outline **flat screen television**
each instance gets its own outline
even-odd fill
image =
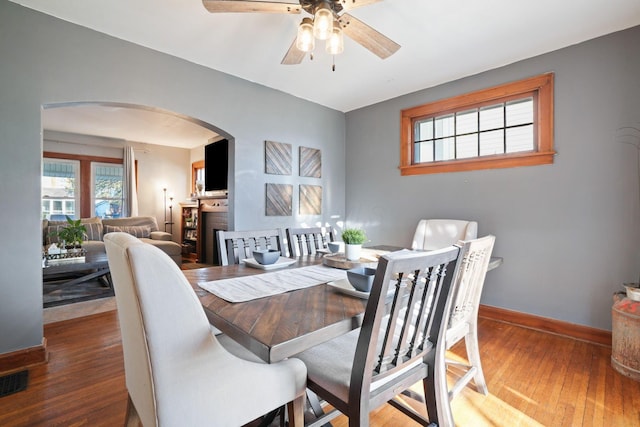
[[[228,174],[228,139],[223,139],[218,141],[205,145],[205,155],[204,159],[205,163],[205,191],[219,191],[228,189],[228,184],[227,180]]]

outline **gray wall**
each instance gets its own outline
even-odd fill
[[[418,92],[347,113],[347,217],[350,224],[364,226],[373,243],[410,244],[417,221],[422,218],[446,218],[473,219],[479,221],[479,235],[494,234],[497,238],[494,254],[504,258],[504,265],[489,274],[481,303],[604,329],[611,329],[612,292],[620,290],[623,282],[636,281],[640,270],[638,241],[640,242],[637,149],[620,141],[632,141],[617,129],[626,126],[640,127],[640,26],[631,29],[474,76]],[[557,153],[554,165],[403,177],[399,174],[399,117],[402,109],[539,74],[555,72],[555,146]],[[640,143],[640,132],[635,132],[635,142]]]
[[[640,27],[348,113],[343,114],[234,77],[136,46],[0,0],[0,197],[3,207],[0,217],[4,226],[0,257],[0,354],[42,343],[42,292],[40,258],[40,181],[42,148],[41,105],[65,102],[119,102],[161,108],[213,124],[232,139],[234,154],[234,221],[236,229],[321,223],[341,224],[348,216],[350,224],[364,226],[373,243],[408,244],[418,219],[439,217],[472,218],[480,221],[479,233],[497,235],[496,254],[505,257],[504,265],[489,274],[482,303],[606,329],[610,328],[611,294],[625,281],[635,280],[639,272],[640,211],[635,147],[620,143],[617,128],[640,125],[640,55]],[[556,72],[555,142],[558,153],[554,165],[409,177],[398,175],[400,109],[549,71]],[[322,149],[324,201],[321,217],[301,217],[296,213],[297,195],[294,190],[294,217],[264,217],[264,184],[268,182],[297,184],[309,182],[295,175],[299,146]],[[264,175],[264,140],[291,143],[294,155],[293,176]]]
[[[344,156],[345,122],[344,114],[252,83],[85,29],[30,10],[4,0],[0,0],[0,180],[1,219],[3,227],[0,263],[0,354],[42,344],[42,301],[40,219],[40,181],[42,149],[41,109],[43,105],[66,102],[115,102],[162,108],[212,124],[233,138],[235,178],[235,226],[239,229],[290,225],[311,220],[322,222],[344,218]],[[264,140],[292,143],[295,154],[300,145],[322,149],[324,198],[323,215],[309,218],[299,216],[264,218],[264,182],[299,182],[295,175],[273,178],[264,174]]]

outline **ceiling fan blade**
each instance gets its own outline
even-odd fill
[[[340,0],[340,4],[342,5],[343,10],[347,11],[348,10],[352,10],[356,8],[368,5],[382,1],[383,0]]]
[[[284,57],[281,62],[281,64],[286,65],[296,65],[301,63],[306,53],[297,49],[296,45],[296,41],[295,37],[292,43]]]
[[[271,13],[280,13],[299,14],[302,9],[299,3],[269,2],[271,1],[235,0],[202,0],[204,6],[210,13],[225,13],[229,12],[240,13],[248,12]]]
[[[345,13],[338,18],[344,33],[352,39],[381,58],[384,59],[395,53],[401,46],[368,25],[350,15]]]

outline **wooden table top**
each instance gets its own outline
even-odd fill
[[[279,361],[326,341],[346,333],[360,326],[365,309],[367,300],[341,293],[331,286],[324,284],[241,303],[231,303],[199,287],[197,283],[264,273],[267,271],[241,265],[217,266],[182,271],[199,297],[211,324],[267,362]],[[288,269],[316,265],[322,263],[322,256],[299,257]],[[493,258],[489,270],[502,264],[502,258]],[[377,249],[391,250],[396,248],[378,245]]]
[[[183,271],[199,297],[209,320],[213,325],[267,362],[273,362],[284,359],[313,346],[348,332],[359,326],[366,306],[366,300],[344,294],[325,284],[241,303],[230,303],[200,288],[196,283],[263,273],[266,271],[246,266],[242,265],[218,266]],[[295,268],[319,264],[323,261],[321,256],[300,257],[297,262],[288,268]]]

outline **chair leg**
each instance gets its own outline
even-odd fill
[[[131,399],[130,394],[128,396],[125,419],[125,424],[124,422],[125,427],[142,427],[142,423],[140,419],[136,409]]]
[[[308,388],[306,392],[307,396],[307,400],[312,411],[316,417],[321,417],[324,413],[324,412],[321,406],[319,397],[311,390],[309,389]]]
[[[369,412],[361,411],[357,414],[349,414],[348,419],[349,417],[349,427],[369,427],[370,423],[370,417]]]
[[[428,414],[430,422],[434,423],[440,427],[455,427],[453,416],[450,404],[449,393],[447,381],[447,371],[445,353],[444,349],[440,349],[435,357],[431,366],[433,366],[433,372],[423,380],[424,391]]]
[[[439,426],[439,418],[437,410],[437,406],[436,401],[439,397],[436,397],[435,386],[433,375],[429,375],[428,377],[423,379],[423,383],[424,401],[427,411],[428,421],[438,426]]]
[[[287,409],[289,420],[289,427],[304,427],[304,404],[307,395],[303,394],[287,404]]]
[[[477,322],[471,322],[469,332],[465,337],[465,344],[467,353],[467,357],[471,366],[475,367],[474,382],[476,391],[485,395],[488,395],[488,388],[484,376],[480,357],[477,333]]]

